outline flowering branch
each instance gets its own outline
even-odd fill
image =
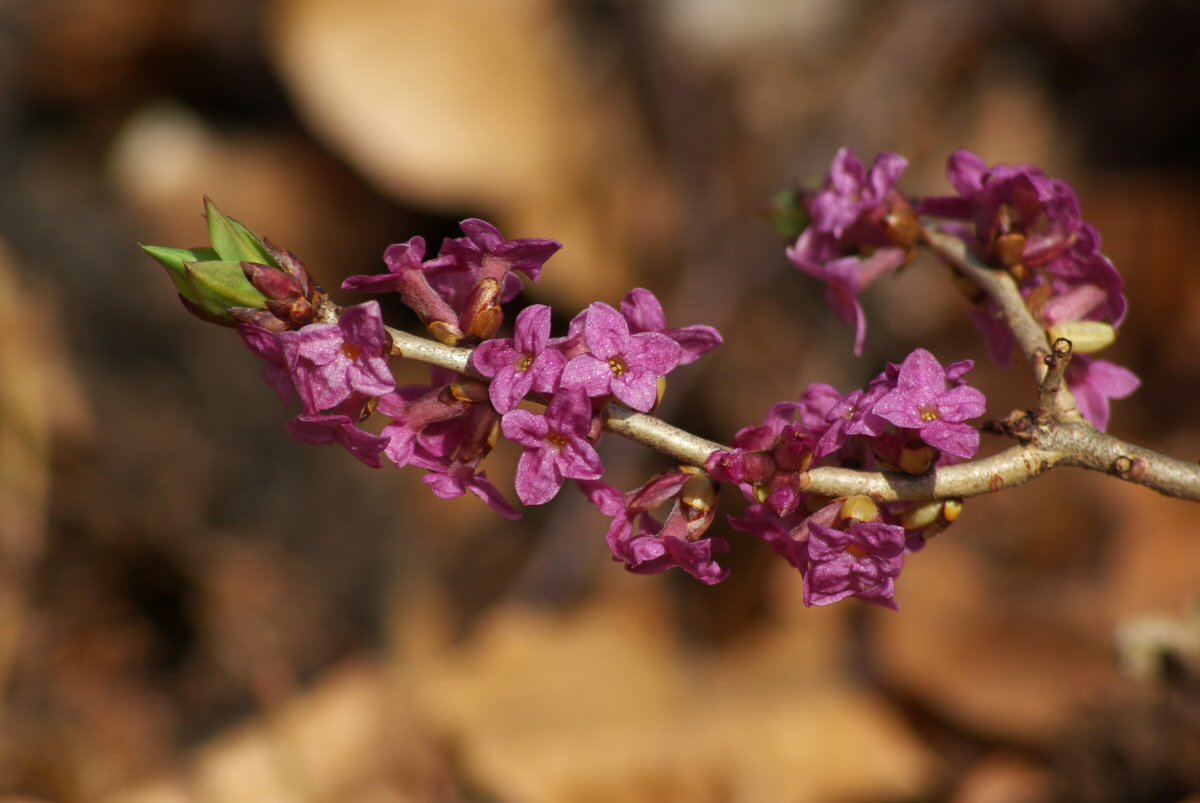
[[[1140,382],[1130,371],[1090,355],[1112,342],[1126,309],[1119,274],[1099,250],[1099,234],[1081,219],[1073,190],[1030,167],[987,166],[975,155],[959,151],[946,170],[957,195],[909,200],[894,187],[907,162],[895,154],[881,154],[869,169],[843,148],[821,187],[789,198],[787,256],[800,272],[825,282],[827,303],[855,332],[855,353],[862,353],[867,325],[858,297],[869,285],[912,261],[918,248],[931,249],[962,281],[990,356],[1004,367],[1017,349],[1036,377],[1036,404],[981,428],[1019,442],[995,455],[977,459],[981,430],[968,422],[986,413],[986,399],[967,382],[972,360],[944,365],[920,348],[847,395],[823,383],[812,383],[797,400],[773,404],[762,423],[741,428],[726,447],[654,418],[668,373],[722,343],[712,326],[668,327],[661,307],[649,290],[634,289],[615,308],[596,301],[572,320],[565,336],[551,337],[551,308],[534,304],[517,314],[511,339],[498,337],[506,303],[539,274],[560,243],[546,239],[506,240],[484,220],[462,221],[463,238],[447,239],[433,259],[420,236],[387,248],[385,275],[349,277],[342,289],[397,293],[425,324],[432,340],[387,327],[375,301],[340,309],[315,284],[297,258],[223,215],[206,199],[211,249],[146,248],[168,271],[188,309],[206,321],[235,326],[246,345],[267,363],[262,373],[286,406],[298,397],[302,410],[287,426],[294,438],[312,444],[338,443],[369,467],[415,465],[434,494],[447,499],[470,491],[509,519],[522,515],[481,471],[481,462],[502,437],[520,446],[514,491],[524,505],[546,504],[571,480],[611,522],[606,539],[614,557],[635,573],[654,573],[677,567],[710,584],[729,574],[712,557],[729,548],[723,538],[707,536],[721,484],[736,485],[748,504],[729,525],[764,539],[805,577],[805,604],[827,604],[851,596],[894,609],[894,583],[906,556],[958,519],[963,499],[1016,486],[1062,465],[1100,471],[1174,497],[1200,501],[1200,467],[1105,435],[1109,400],[1130,394]],[[607,485],[596,444],[605,430],[654,449],[678,463],[625,494]],[[430,383],[397,387],[388,357],[421,361],[430,367]],[[391,418],[376,436],[358,425],[376,412]],[[665,504],[671,510],[661,522],[652,512]]]
[[[999,431],[1027,441],[990,457],[938,468],[921,475],[831,467],[812,467],[802,478],[803,491],[830,498],[863,495],[880,502],[940,500],[973,497],[1021,485],[1058,466],[1073,466],[1108,474],[1176,498],[1200,501],[1200,465],[1176,459],[1104,434],[1085,422],[1037,427],[1037,415],[1019,414],[1016,419],[1010,417]],[[685,465],[702,467],[714,453],[730,448],[700,437],[648,414],[635,412],[617,403],[608,406],[603,429],[652,449]],[[470,365],[471,349],[447,345],[386,326],[392,340],[391,355],[421,362],[484,380]],[[334,323],[342,310],[327,299],[318,308],[318,320]],[[1047,371],[1047,380],[1060,380],[1067,360],[1059,360],[1057,368]],[[1039,410],[1045,404],[1046,390],[1039,397]],[[1056,342],[1055,356],[1064,354]]]

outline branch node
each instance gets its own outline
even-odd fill
[[[1015,410],[1006,417],[985,422],[981,427],[982,431],[992,434],[1009,437],[1024,443],[1032,441],[1034,436],[1032,419],[1028,411]]]
[[[1135,481],[1139,481],[1146,475],[1147,469],[1146,461],[1139,457],[1131,458],[1125,455],[1121,455],[1115,459],[1112,465],[1111,470],[1113,474],[1123,479]]]
[[[1040,384],[1038,401],[1033,418],[1037,425],[1044,428],[1054,419],[1057,399],[1061,391],[1065,371],[1071,359],[1072,347],[1071,341],[1065,338],[1056,338],[1049,353],[1045,353],[1039,349],[1036,353],[1041,356],[1041,360],[1048,369]]]

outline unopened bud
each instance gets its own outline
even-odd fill
[[[450,392],[455,400],[471,403],[480,403],[488,400],[488,384],[465,376],[459,376],[450,386]]]
[[[870,497],[862,495],[851,495],[844,500],[839,511],[839,517],[845,521],[856,520],[862,522],[874,521],[879,515],[878,507]]]
[[[934,447],[923,444],[915,448],[906,446],[901,450],[898,463],[899,470],[911,474],[923,474],[931,468],[934,462],[937,451]]]
[[[465,302],[462,321],[466,328],[465,334],[471,343],[492,338],[498,330],[503,317],[499,306],[501,294],[501,284],[496,278],[485,278],[478,281],[472,289]]]
[[[952,523],[960,516],[964,505],[963,500],[958,498],[945,500],[943,511],[944,518],[947,522]]]
[[[658,409],[665,395],[667,384],[667,379],[665,375],[658,377],[656,384],[656,395],[655,400],[648,413],[652,414]]]
[[[885,219],[885,231],[890,241],[897,246],[906,250],[912,250],[920,238],[921,228],[919,218],[907,201],[902,199],[896,203]]]
[[[800,192],[790,189],[778,193],[762,208],[761,212],[771,230],[784,241],[789,243],[794,242],[809,225],[811,220]]]
[[[998,236],[993,247],[996,258],[1000,265],[1011,270],[1021,267],[1026,238],[1023,233],[1011,232]]]
[[[455,325],[445,321],[435,320],[428,324],[427,329],[434,338],[445,345],[458,345],[463,339],[463,334]]]
[[[205,216],[209,235],[212,246],[222,260],[239,263],[244,261],[280,267],[269,253],[259,237],[239,222],[222,214],[211,200],[205,195]]]
[[[212,248],[181,249],[142,245],[143,250],[165,268],[189,311],[206,320],[230,326],[240,321],[256,322],[271,328],[295,328],[311,321],[316,316],[312,308],[314,288],[302,266],[289,254],[268,244],[236,220],[224,216],[206,196],[204,212]],[[272,315],[277,316],[281,325],[274,325],[268,319]],[[286,259],[283,266],[277,257]]]
[[[1072,353],[1090,353],[1098,351],[1112,344],[1115,339],[1115,331],[1112,325],[1101,321],[1078,320],[1061,322],[1050,327],[1047,331],[1052,342],[1060,338],[1064,338],[1070,341]]]
[[[907,529],[919,529],[934,524],[942,514],[944,505],[943,501],[939,500],[912,503],[900,516],[900,524]]]
[[[714,510],[717,501],[718,487],[705,473],[694,473],[683,486],[680,495],[681,503],[688,507],[704,512],[710,512]]]

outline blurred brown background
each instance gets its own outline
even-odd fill
[[[1110,356],[1143,376],[1141,392],[1115,405],[1110,431],[1184,458],[1200,454],[1200,5],[1176,0],[0,0],[0,682],[0,800],[129,803],[500,801],[1176,801],[1200,797],[1200,622],[1188,623],[1200,589],[1200,508],[1070,469],[968,505],[959,525],[910,560],[898,586],[899,614],[855,603],[804,610],[798,576],[755,540],[731,532],[733,577],[711,589],[682,576],[631,577],[607,559],[603,519],[572,493],[510,525],[472,498],[440,503],[410,470],[370,472],[342,451],[294,444],[256,361],[231,335],[186,316],[162,273],[135,244],[201,245],[201,196],[298,254],[327,289],[348,275],[380,272],[383,248],[420,233],[435,247],[467,216],[488,218],[508,237],[553,236],[566,246],[521,301],[554,304],[559,332],[581,307],[643,285],[660,294],[671,324],[714,323],[727,338],[724,347],[674,375],[663,416],[719,441],[815,380],[849,391],[919,344],[948,361],[972,357],[993,417],[1032,402],[1030,379],[990,366],[939,266],[924,261],[868,293],[868,355],[851,358],[852,335],[824,307],[817,284],[794,273],[755,210],[777,189],[817,177],[844,143],[868,161],[882,148],[911,159],[902,187],[914,193],[944,191],[944,157],[963,146],[995,161],[1032,162],[1073,183],[1127,284],[1132,311]],[[629,489],[659,466],[654,457],[610,438],[601,449],[617,484]],[[517,454],[500,447],[487,468],[503,489]],[[395,304],[386,315],[412,328]]]

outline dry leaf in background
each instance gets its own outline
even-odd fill
[[[785,623],[716,656],[687,652],[668,623],[669,602],[632,576],[623,587],[571,612],[538,611],[514,605],[495,608],[463,644],[446,647],[430,637],[428,609],[416,605],[400,611],[399,659],[421,718],[453,745],[468,781],[498,800],[549,803],[576,801],[812,801],[903,798],[922,794],[934,779],[937,762],[879,696],[838,676],[846,620],[835,613],[815,621],[788,617]]]

